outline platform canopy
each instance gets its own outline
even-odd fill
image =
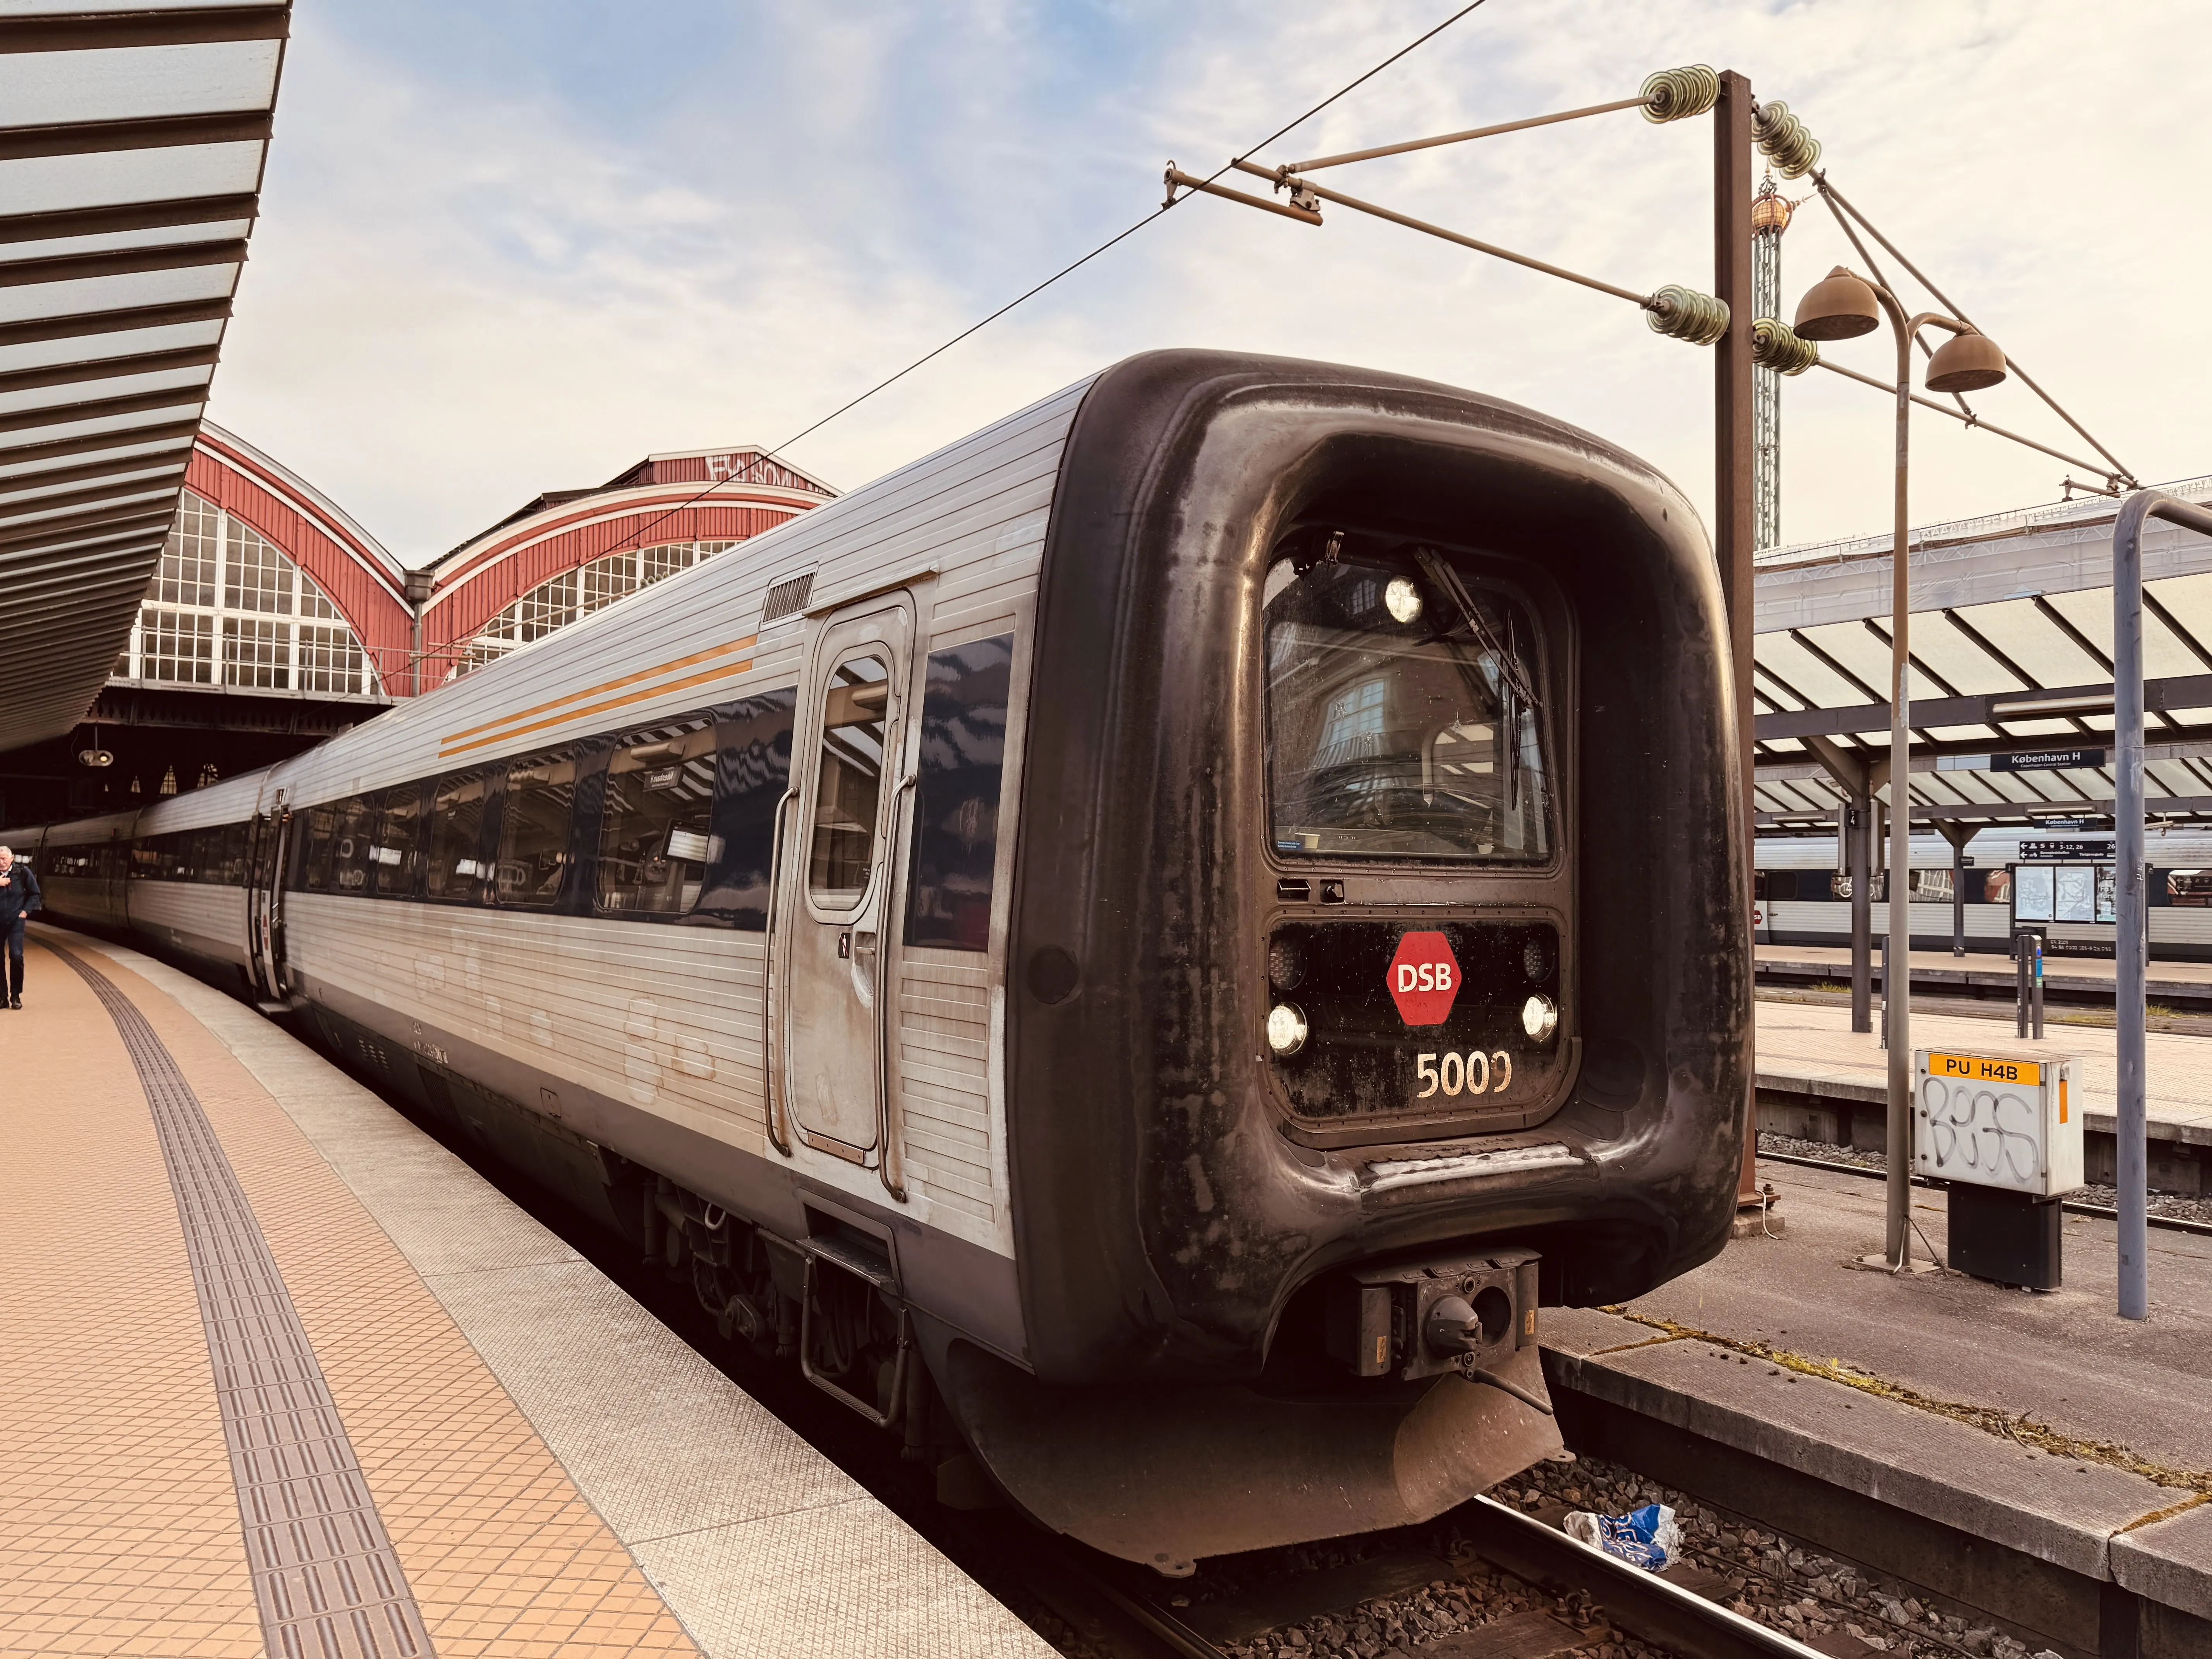
[[[2094,498],[1925,528],[1914,533],[1911,553],[1910,801],[1913,822],[2028,825],[2055,817],[2108,818],[2114,805],[2112,540],[2117,502]],[[1832,829],[1834,811],[1859,775],[1888,798],[1892,548],[1884,537],[1760,556],[1754,586],[1755,798],[1761,830]],[[2144,537],[2145,789],[2147,811],[2178,819],[2212,819],[2212,540],[2155,520]],[[2160,487],[2184,500],[2212,501],[2212,477]]]
[[[64,735],[78,721],[114,668],[170,529],[255,218],[290,13],[289,0],[200,4],[190,0],[6,0],[0,3],[0,750]]]

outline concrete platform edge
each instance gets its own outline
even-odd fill
[[[1702,1437],[1907,1514],[1923,1517],[2202,1620],[2212,1620],[2212,1504],[2191,1502],[2194,1494],[2106,1465],[2081,1466],[2043,1454],[2030,1480],[2011,1474],[2031,1466],[2021,1447],[1967,1424],[1810,1375],[1777,1385],[1765,1364],[1734,1364],[1731,1351],[1592,1309],[1548,1310],[1543,1355],[1549,1385]]]
[[[1887,1089],[1805,1072],[1793,1073],[1762,1070],[1755,1073],[1755,1087],[1761,1091],[1814,1099],[1844,1100],[1856,1104],[1887,1106]],[[2150,1117],[2146,1123],[2147,1139],[2193,1146],[2212,1146],[2212,1128],[2203,1124]],[[2081,1121],[2087,1132],[2109,1135],[2118,1133],[2115,1114],[2092,1109],[2084,1109]]]

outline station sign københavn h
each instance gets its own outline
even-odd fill
[[[2071,748],[2014,751],[1991,755],[1989,769],[1997,772],[2042,771],[2100,768],[2106,763],[2106,751],[2102,749]]]

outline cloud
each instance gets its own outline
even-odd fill
[[[1446,14],[1444,4],[948,4],[441,8],[393,2],[303,11],[288,58],[264,215],[216,389],[216,416],[316,481],[410,559],[442,551],[541,489],[598,482],[650,450],[785,438],[1147,210],[1166,158],[1207,172]],[[1696,60],[1739,67],[1811,125],[1835,183],[2147,480],[2212,466],[2212,418],[2190,376],[2212,337],[2196,292],[2210,234],[2189,204],[2197,137],[2185,80],[2212,30],[2183,0],[2084,14],[2057,4],[1491,3],[1267,153],[1278,161],[1628,95],[1650,70]],[[1653,336],[1627,304],[1334,209],[1322,230],[1202,200],[1190,204],[795,450],[803,465],[850,486],[1132,351],[1169,343],[1235,347],[1364,364],[1478,387],[1573,420],[1650,457],[1702,503],[1711,499],[1711,355]],[[1343,170],[1337,186],[1626,286],[1711,285],[1710,123],[1652,127],[1632,112]],[[1889,427],[1881,396],[1815,371],[1784,393],[1784,536],[1796,541],[1880,529],[1887,518]],[[1923,521],[2054,497],[2063,466],[1929,415],[1915,422],[1915,518]],[[1784,242],[1784,305],[1850,250],[1822,208],[1808,203]],[[2078,452],[2081,442],[2014,385],[1977,399],[1988,417]],[[1873,337],[1831,354],[1879,374],[1888,350]]]

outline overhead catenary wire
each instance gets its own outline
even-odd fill
[[[1971,428],[1990,433],[2091,471],[2103,471],[2098,465],[1994,424],[1974,414],[1963,414],[1921,394],[1911,393],[1911,402],[1959,421]],[[1894,384],[1833,362],[1823,356],[1809,366],[1816,366],[1893,396],[1897,389]]]
[[[1288,163],[1288,171],[1300,173],[1341,165],[1449,145],[1631,108],[1647,107],[1647,99],[1640,94],[1636,97],[1446,134]]]
[[[1239,157],[1228,164],[1230,167],[1285,185],[1296,192],[1301,192],[1542,272],[1644,306],[1647,304],[1650,296],[1534,258],[1334,190]]]
[[[1653,331],[1697,345],[1711,345],[1727,331],[1729,307],[1716,297],[1676,284],[1668,284],[1646,295],[1513,251],[1315,183],[1285,167],[1268,168],[1239,157],[1229,166],[1291,191],[1293,201],[1316,200],[1330,202],[1468,248],[1626,301],[1644,310]],[[1276,206],[1231,191],[1217,192],[1252,205],[1270,208]]]
[[[1440,135],[1288,163],[1285,172],[1301,173],[1456,143],[1633,108],[1640,109],[1648,121],[1661,125],[1708,112],[1718,100],[1719,76],[1709,65],[1695,64],[1651,74],[1633,97]]]
[[[1171,210],[1182,198],[1175,197],[962,331],[778,444],[761,453],[760,461],[775,460],[786,450],[894,385],[1137,234]],[[1480,8],[1486,0],[1473,0],[1243,152],[1246,156],[1276,142]],[[653,519],[606,550],[619,552],[679,513],[688,510],[723,484],[743,480],[719,480]],[[1206,177],[1200,184],[1213,185],[1243,159],[1240,155]]]

